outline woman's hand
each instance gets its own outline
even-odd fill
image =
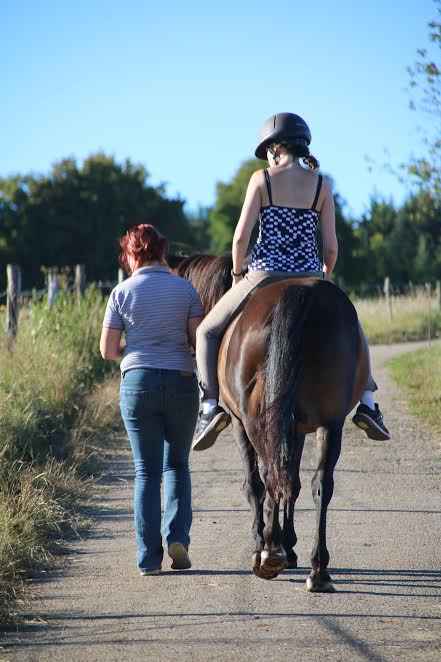
[[[234,286],[241,281],[243,277],[241,273],[239,276],[233,276],[232,279],[232,286]]]

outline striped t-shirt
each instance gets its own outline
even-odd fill
[[[103,326],[123,330],[125,334],[126,346],[121,364],[121,371],[142,367],[151,367],[175,370],[194,371],[193,360],[189,350],[187,334],[187,319],[204,314],[199,295],[190,282],[171,273],[168,267],[159,265],[140,267],[126,280],[116,286],[110,295],[105,314]]]

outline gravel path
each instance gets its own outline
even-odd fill
[[[394,438],[388,443],[370,441],[349,421],[346,426],[342,455],[337,466],[335,488],[328,519],[328,544],[331,555],[330,569],[337,591],[334,595],[310,594],[304,590],[314,529],[314,512],[309,483],[315,468],[314,436],[307,437],[302,470],[303,487],[298,503],[296,523],[300,569],[284,572],[271,582],[253,577],[250,564],[251,545],[249,508],[241,490],[243,474],[239,456],[228,429],[212,450],[192,455],[194,510],[191,551],[193,570],[186,572],[171,572],[167,559],[162,576],[140,578],[135,569],[132,524],[132,468],[126,441],[121,438],[121,450],[110,467],[92,534],[74,546],[75,552],[67,569],[35,586],[39,599],[24,628],[9,635],[0,660],[23,662],[33,660],[79,661],[178,660],[224,660],[377,661],[441,661],[441,449],[433,434],[407,414],[404,402],[382,365],[385,359],[418,346],[399,345],[372,348],[374,374],[380,386],[380,401]]]

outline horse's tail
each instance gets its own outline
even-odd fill
[[[304,351],[304,340],[303,333],[304,323],[310,309],[313,298],[313,288],[305,286],[293,285],[286,289],[277,303],[274,310],[265,370],[265,383],[262,413],[262,434],[267,456],[267,484],[275,498],[288,498],[291,493],[291,478],[295,460],[296,448],[295,437],[297,410],[297,395],[303,367]]]

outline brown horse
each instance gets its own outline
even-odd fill
[[[317,469],[312,480],[312,492],[317,514],[315,540],[311,557],[312,570],[307,580],[307,590],[326,592],[334,590],[328,570],[329,555],[326,543],[326,527],[327,509],[333,493],[333,472],[340,454],[343,423],[364,389],[368,373],[368,361],[360,338],[356,311],[347,296],[329,281],[313,278],[276,280],[256,290],[247,301],[243,309],[229,324],[221,344],[218,367],[221,402],[231,415],[233,430],[245,467],[245,491],[253,513],[253,534],[256,546],[252,558],[253,570],[260,578],[271,579],[286,567],[297,567],[297,556],[293,549],[297,539],[294,527],[294,506],[300,491],[299,469],[306,433],[316,432],[319,455]],[[220,258],[196,256],[181,264],[177,271],[192,281],[201,294],[207,312],[232,281],[225,276],[232,264],[228,255]],[[283,528],[279,522],[279,503],[283,502]],[[266,519],[262,512],[266,500]]]

